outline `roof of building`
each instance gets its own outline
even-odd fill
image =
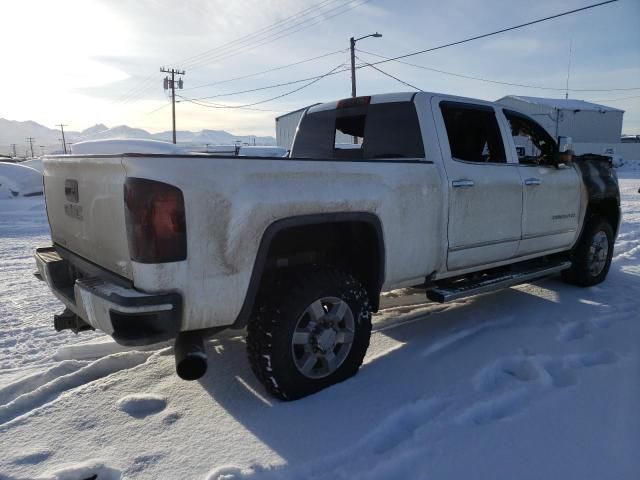
[[[508,95],[497,100],[497,104],[506,99],[513,99],[528,103],[547,106],[561,110],[570,110],[574,111],[578,110],[595,111],[603,112],[610,111],[624,112],[624,110],[581,100],[573,99],[556,99],[524,96]]]
[[[279,119],[286,117],[290,115],[299,113],[304,111],[309,108],[319,104],[320,103],[314,103],[314,104],[307,106],[301,108],[296,110],[285,113],[275,118],[276,123]]]

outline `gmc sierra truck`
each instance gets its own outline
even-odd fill
[[[54,318],[56,329],[100,329],[121,344],[134,346],[175,340],[176,371],[183,379],[196,379],[205,373],[208,364],[203,339],[226,329],[246,330],[248,358],[254,373],[272,395],[289,400],[305,396],[356,374],[370,342],[371,313],[378,310],[381,291],[420,285],[432,301],[445,302],[559,273],[570,283],[587,287],[603,281],[608,272],[621,215],[617,179],[609,158],[593,155],[576,157],[531,118],[493,102],[422,92],[358,97],[312,106],[301,117],[289,157],[268,158],[166,153],[86,154],[51,156],[44,160],[45,198],[53,245],[36,250],[38,273],[67,308]],[[352,138],[353,144],[336,143],[336,136]]]

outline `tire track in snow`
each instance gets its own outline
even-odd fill
[[[482,367],[472,379],[476,391],[489,394],[488,398],[481,399],[464,408],[456,417],[456,422],[460,424],[487,424],[517,414],[541,393],[575,384],[578,380],[577,371],[581,369],[615,364],[618,360],[618,356],[609,350],[582,354],[550,355],[517,355],[500,358]]]
[[[64,361],[44,371],[32,374],[14,382],[0,389],[0,406],[4,406],[18,397],[36,389],[62,376],[67,375],[78,370],[89,362],[70,360]]]
[[[153,352],[126,352],[102,358],[65,375],[59,376],[27,393],[22,394],[7,404],[0,406],[0,425],[3,425],[19,417],[29,413],[55,400],[66,392],[125,369],[130,369],[142,364],[151,356]]]

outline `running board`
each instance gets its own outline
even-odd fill
[[[465,281],[458,285],[453,285],[447,288],[443,287],[438,287],[428,290],[426,294],[429,300],[440,303],[447,303],[461,298],[497,290],[513,286],[558,273],[571,267],[571,261],[563,261],[550,265],[545,265],[532,269],[515,272],[509,272],[490,277],[486,277],[477,281]]]

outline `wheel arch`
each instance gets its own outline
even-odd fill
[[[619,204],[616,198],[611,197],[607,198],[592,199],[587,206],[586,218],[587,220],[594,215],[599,215],[606,219],[611,225],[614,235],[614,241],[617,236],[621,218],[621,213]]]
[[[353,241],[355,232],[366,232],[366,237],[358,239],[362,248],[353,249],[355,244],[351,243],[346,246],[360,253],[360,259],[367,252],[373,253],[376,257],[371,259],[371,266],[360,271],[360,279],[369,294],[372,309],[377,312],[379,305],[379,297],[385,277],[385,249],[384,238],[381,221],[377,215],[369,212],[344,212],[303,215],[284,218],[275,221],[266,228],[262,236],[241,310],[233,324],[233,328],[241,328],[245,327],[250,317],[264,277],[269,269],[278,268],[274,263],[273,253],[278,253],[276,249],[283,243],[283,238],[290,237],[301,232],[328,226],[333,231],[352,232],[349,240]]]

